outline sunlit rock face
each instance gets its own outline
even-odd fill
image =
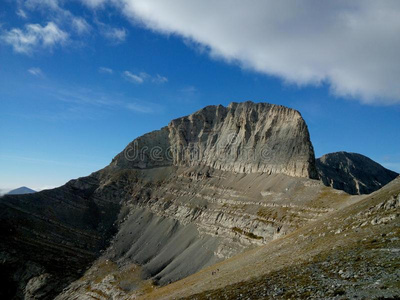
[[[172,120],[168,126],[160,130],[149,133],[135,140],[120,154],[114,160],[115,166],[145,168],[170,165],[181,166],[207,166],[221,170],[247,174],[261,172],[271,174],[284,174],[297,177],[317,178],[314,153],[306,123],[298,111],[281,106],[264,103],[242,102],[244,103],[231,103],[228,107],[220,106],[208,106],[188,116]]]

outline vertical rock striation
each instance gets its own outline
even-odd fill
[[[315,166],[315,157],[307,126],[304,120],[298,111],[282,106],[264,103],[242,102],[244,103],[231,103],[228,107],[220,106],[208,106],[188,116],[173,120],[167,127],[143,136],[130,143],[126,149],[113,160],[114,166],[128,168],[146,168],[171,165],[180,166],[207,166],[221,170],[247,174],[260,172],[270,174],[284,174],[295,177],[318,178]]]

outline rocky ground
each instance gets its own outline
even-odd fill
[[[176,298],[207,299],[357,299],[399,299],[400,293],[400,177],[371,196],[306,226],[291,234],[257,249],[249,251],[227,260],[173,284],[153,291],[145,299],[172,299]]]
[[[338,249],[333,253],[321,253],[309,262],[288,267],[279,270],[252,280],[225,287],[221,290],[210,291],[188,297],[187,299],[398,299],[400,295],[400,251],[399,232],[392,232],[386,236],[360,242],[355,248],[342,250]]]

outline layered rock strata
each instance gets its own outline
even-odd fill
[[[231,103],[228,107],[220,106],[208,106],[191,115],[173,120],[168,126],[160,130],[149,133],[135,140],[120,154],[113,161],[114,166],[126,168],[147,168],[171,165],[180,166],[208,166],[216,169],[241,173],[253,173],[284,174],[297,177],[317,178],[314,153],[306,123],[298,111],[281,106],[264,103],[243,102],[245,103]]]

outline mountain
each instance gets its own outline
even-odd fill
[[[35,193],[37,192],[27,187],[23,186],[24,187],[20,187],[12,190],[7,193],[9,195],[27,194]]]
[[[138,168],[142,169],[166,166],[207,166],[215,169],[237,173],[252,173],[261,172],[271,174],[284,174],[292,176],[310,178],[318,178],[317,172],[315,168],[315,158],[306,123],[298,111],[281,106],[264,103],[243,102],[245,103],[232,103],[227,107],[221,106],[208,106],[191,115],[174,120],[166,127],[143,136],[130,143],[126,149],[113,160],[112,166],[120,168]],[[158,153],[153,150],[163,150]],[[158,155],[152,157],[152,153]],[[139,153],[140,149],[144,153]]]
[[[318,178],[313,148],[305,121],[298,111],[281,106],[264,103],[243,102],[222,106],[208,106],[188,116],[171,121],[167,126],[135,139],[103,169],[84,177],[73,180],[58,188],[27,195],[6,195],[0,199],[0,298],[5,299],[129,299],[140,296],[158,298],[157,291],[167,298],[175,293],[168,289],[197,276],[212,279],[219,271],[214,269],[215,264],[233,260],[238,267],[235,272],[238,277],[243,266],[235,257],[257,257],[257,251],[282,243],[302,230],[322,220],[328,220],[344,209],[362,201],[366,196],[351,195],[324,185]],[[178,291],[178,295],[188,296],[218,288],[208,282],[201,281],[191,293]],[[300,237],[291,244],[294,248],[297,240],[313,254],[312,239]],[[270,253],[271,257],[258,270],[263,271],[278,258]],[[280,255],[291,253],[290,245],[286,243]],[[333,228],[324,225],[326,233]],[[291,256],[294,263],[297,259],[297,255]],[[238,282],[232,277],[231,284]]]
[[[327,154],[316,160],[316,166],[320,177],[324,184],[333,188],[343,190],[350,194],[369,194],[379,189],[396,178],[399,174],[385,168],[376,162],[361,154],[344,152],[333,153]]]

